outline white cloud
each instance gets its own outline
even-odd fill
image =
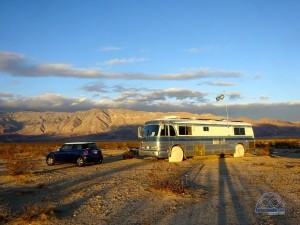
[[[14,96],[12,93],[4,92],[0,92],[0,98],[10,98]]]
[[[256,75],[252,77],[253,80],[260,79],[264,76],[262,75],[264,74],[258,73]]]
[[[124,49],[122,47],[114,46],[104,46],[98,49],[100,51],[118,51]]]
[[[82,90],[89,92],[95,92],[106,93],[108,92],[108,88],[104,83],[100,82],[94,82],[86,84],[79,88],[77,89]]]
[[[226,96],[228,96],[230,100],[238,100],[243,98],[241,93],[239,92],[229,92],[231,93],[226,93]]]
[[[126,64],[133,63],[142,62],[149,61],[149,59],[143,58],[114,58],[116,59],[112,59],[104,62],[105,65],[111,65],[111,66],[115,65]]]
[[[49,93],[45,93],[39,96],[29,96],[31,97],[19,96],[8,99],[0,98],[0,107],[1,111],[23,111],[28,110],[49,111],[72,111],[83,110],[95,107],[96,105],[91,101],[87,99],[81,98],[73,98],[65,95]]]
[[[208,52],[214,51],[214,50],[218,49],[218,47],[213,45],[206,45],[208,46],[203,46],[199,48],[197,47],[188,48],[183,50],[184,52],[193,53]]]
[[[185,52],[192,53],[196,53],[200,52],[200,49],[198,48],[194,48],[196,47],[192,48],[184,49]]]
[[[262,95],[264,96],[260,96],[260,99],[263,100],[269,100],[271,98],[268,96]]]
[[[202,83],[197,84],[199,85],[203,85],[216,86],[234,86],[237,84],[233,82],[204,82]]]

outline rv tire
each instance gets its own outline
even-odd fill
[[[183,161],[183,155],[184,157],[183,150],[178,146],[176,146],[172,148],[170,157],[169,158],[169,162],[179,162]]]
[[[245,150],[243,145],[241,144],[237,144],[235,148],[234,157],[243,157],[245,153]]]

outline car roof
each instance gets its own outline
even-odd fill
[[[67,144],[95,144],[95,142],[67,142],[69,143],[64,143]]]

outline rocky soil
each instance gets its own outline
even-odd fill
[[[133,158],[135,159],[122,160],[122,150],[108,150],[103,150],[105,158],[103,163],[99,165],[88,165],[82,168],[72,164],[62,164],[49,167],[42,158],[37,170],[33,174],[14,176],[7,175],[5,162],[0,162],[0,215],[2,223],[15,224],[174,224],[296,224],[300,221],[300,151],[296,149],[280,150],[275,150],[272,156],[255,156],[250,154],[242,158],[235,158],[228,156],[221,158],[214,156],[190,159],[178,164],[171,164],[164,160]],[[275,215],[259,214],[255,212],[256,205],[261,195],[267,192],[273,192],[279,195],[284,203],[285,215]],[[166,189],[160,189],[153,185],[152,179],[169,179],[164,176],[156,176],[166,172],[170,173],[175,170],[182,173],[181,181],[185,191],[181,193],[174,193]]]

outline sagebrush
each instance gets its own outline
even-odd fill
[[[153,168],[149,173],[149,177],[150,187],[157,190],[161,191],[168,192],[175,194],[183,194],[186,190],[188,187],[185,178],[184,172],[180,166],[178,164],[174,163],[169,163],[162,161],[158,161]]]

